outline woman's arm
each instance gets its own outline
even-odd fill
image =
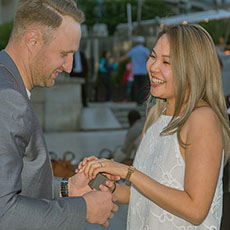
[[[129,203],[130,193],[130,186],[126,185],[128,184],[123,183],[119,184],[117,182],[116,187],[116,188],[114,192],[114,193],[117,198],[117,201],[120,203],[127,204]]]
[[[214,112],[210,108],[202,107],[193,112],[183,128],[182,133],[182,139],[188,144],[182,155],[185,161],[185,168],[184,189],[183,191],[168,187],[159,183],[136,169],[130,178],[131,183],[144,195],[161,207],[175,215],[180,217],[196,225],[200,224],[204,219],[208,213],[215,191],[221,163],[223,146],[222,139],[222,132],[219,120]],[[125,178],[127,174],[128,166],[107,160],[103,158],[101,167],[98,161],[92,162],[85,167],[85,173],[94,177],[99,172],[105,172],[120,176],[121,178]]]

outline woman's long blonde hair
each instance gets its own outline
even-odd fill
[[[173,73],[176,95],[175,110],[171,120],[161,133],[161,135],[167,135],[177,132],[178,141],[183,148],[186,144],[182,142],[180,135],[181,129],[192,112],[201,100],[205,101],[213,110],[217,115],[222,125],[224,143],[225,161],[230,151],[230,133],[226,105],[223,90],[220,66],[214,43],[207,31],[198,25],[184,25],[173,25],[165,27],[160,33],[157,40],[158,41],[161,36],[165,34],[167,35],[170,45],[171,64]],[[159,118],[165,108],[165,101],[161,99],[156,99],[156,104],[152,114],[149,114],[145,127],[145,131],[155,121]],[[180,115],[179,114],[182,110],[187,86],[189,86],[189,93],[186,107]]]

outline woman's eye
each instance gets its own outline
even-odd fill
[[[165,61],[162,63],[170,65],[170,63],[166,61]]]
[[[154,58],[155,60],[155,57],[152,53],[151,55],[150,53],[149,58]]]

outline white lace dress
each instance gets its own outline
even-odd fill
[[[147,131],[144,136],[141,144],[135,158],[134,165],[137,169],[146,174],[158,182],[167,186],[181,190],[184,190],[184,178],[185,164],[179,149],[179,145],[176,134],[164,136],[159,135],[163,129],[170,121],[171,117],[162,115]],[[131,194],[129,206],[127,225],[127,229],[132,230],[172,230],[176,229],[183,230],[216,230],[220,229],[220,225],[222,213],[222,199],[223,195],[222,188],[223,162],[222,160],[222,164],[214,198],[209,212],[206,218],[201,225],[195,226],[181,218],[178,217],[166,211],[144,196],[133,186],[131,188]]]

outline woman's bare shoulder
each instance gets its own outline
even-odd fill
[[[219,122],[218,116],[217,115],[211,107],[207,106],[200,106],[202,107],[197,107],[191,114],[188,120],[190,120],[192,122],[202,122],[200,121],[205,122]]]
[[[207,106],[200,106],[202,107],[197,107],[190,115],[186,123],[187,129],[188,127],[187,131],[192,130],[198,129],[201,133],[203,130],[203,129],[207,129],[211,130],[220,131],[221,129],[221,124],[217,115],[211,107]]]

